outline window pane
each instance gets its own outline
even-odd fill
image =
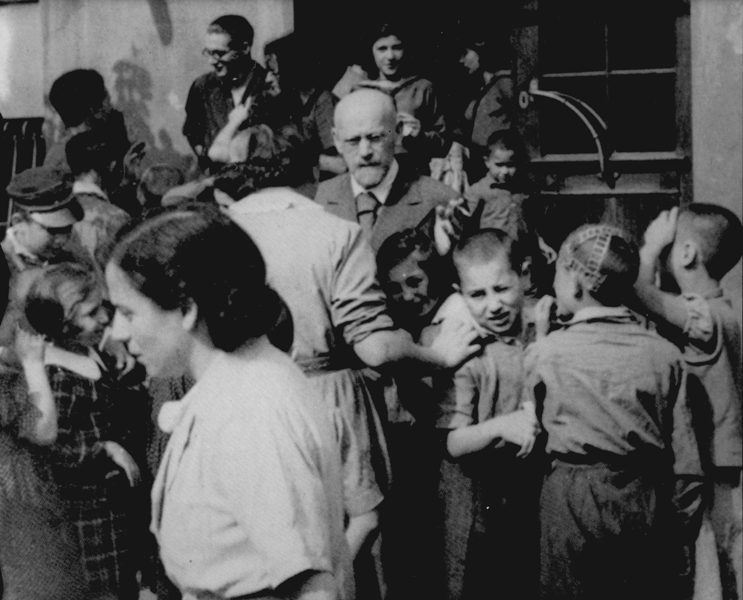
[[[660,0],[639,2],[635,0],[612,4],[608,17],[608,26],[609,68],[613,70],[622,69],[671,68],[676,64],[675,29],[675,14],[668,2]]]
[[[540,69],[542,73],[556,73],[594,71],[602,71],[606,69],[605,28],[605,12],[604,3],[596,0],[574,0],[558,2],[550,0],[539,2],[539,51]]]
[[[612,75],[609,80],[610,108],[611,106],[609,128],[616,145],[616,151],[673,151],[676,146],[675,117],[675,74],[662,75],[647,74],[645,75]]]
[[[566,106],[556,100],[547,98],[538,98],[539,116],[542,154],[561,153],[596,153],[596,147],[591,133],[579,117]],[[591,76],[576,78],[563,77],[554,79],[540,79],[540,87],[545,90],[559,91],[578,98],[596,110],[602,118],[607,118],[606,76]]]

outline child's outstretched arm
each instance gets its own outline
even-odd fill
[[[648,227],[644,236],[644,243],[640,251],[640,266],[639,273],[635,286],[635,292],[638,302],[654,317],[660,319],[681,329],[685,327],[687,319],[687,305],[680,296],[662,291],[656,284],[656,275],[658,271],[659,259],[664,250],[674,241],[678,216],[678,208],[674,208],[669,211],[663,211]]]

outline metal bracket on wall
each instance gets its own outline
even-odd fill
[[[538,97],[553,100],[559,102],[578,116],[581,121],[589,131],[593,139],[597,149],[599,165],[599,178],[607,184],[610,189],[614,189],[618,176],[610,166],[610,158],[613,152],[608,139],[608,127],[606,123],[595,110],[583,101],[575,97],[560,92],[540,90],[538,86],[538,79],[534,78],[530,83],[529,91],[522,91],[519,96],[519,107],[525,110],[533,100]]]

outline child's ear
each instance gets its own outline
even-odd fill
[[[184,312],[182,324],[183,328],[187,331],[192,332],[195,330],[198,319],[198,308],[195,302],[190,301],[188,308]]]
[[[532,260],[530,257],[526,257],[523,262],[520,269],[520,276],[523,278],[531,278],[532,268]]]
[[[573,272],[573,287],[572,294],[575,301],[581,301],[584,297],[587,292],[583,282],[579,276]]]
[[[680,263],[683,268],[689,269],[695,266],[699,259],[699,249],[696,243],[690,240],[686,240],[681,244],[680,259]]]

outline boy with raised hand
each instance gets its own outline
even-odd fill
[[[741,507],[741,476],[743,461],[743,437],[741,427],[741,317],[720,285],[720,280],[740,261],[743,230],[740,219],[726,208],[711,204],[695,203],[681,210],[664,211],[648,226],[640,254],[640,272],[635,288],[637,298],[671,340],[682,348],[688,371],[702,384],[696,399],[709,418],[696,432],[708,463],[710,494],[706,514],[715,534],[724,596],[741,598],[743,550]],[[673,277],[681,293],[668,293],[655,285],[661,262],[665,262],[665,271]]]

